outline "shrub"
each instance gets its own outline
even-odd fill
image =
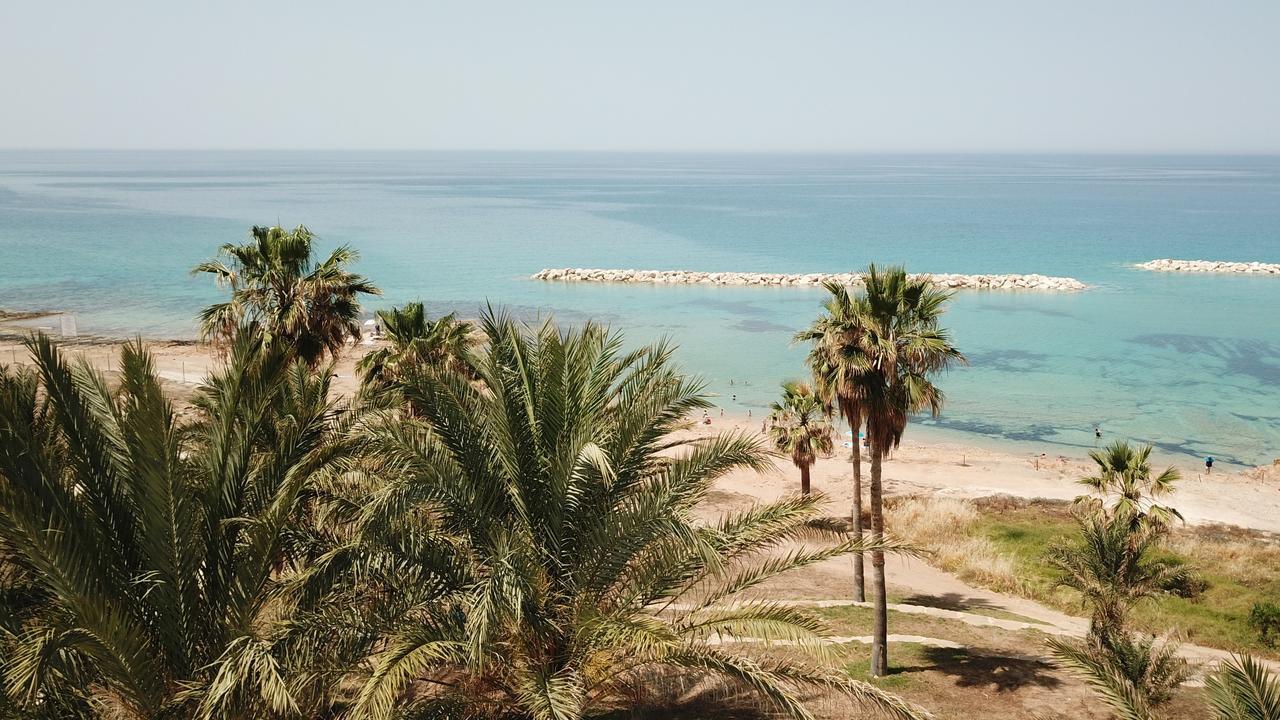
[[[1254,603],[1251,609],[1248,622],[1251,629],[1256,632],[1261,642],[1268,647],[1275,647],[1277,639],[1280,635],[1280,605],[1267,601],[1260,601]]]

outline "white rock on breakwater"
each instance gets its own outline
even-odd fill
[[[701,271],[567,268],[543,269],[531,277],[536,280],[617,283],[701,284],[746,286],[816,286],[830,280],[844,285],[861,285],[862,273],[833,273],[777,274],[737,272],[705,272]],[[1012,275],[918,274],[913,276],[926,278],[943,287],[955,289],[1068,292],[1087,289],[1087,285],[1073,278],[1054,277],[1035,274]]]
[[[1159,272],[1214,273],[1262,274],[1280,275],[1280,264],[1273,264],[1253,262],[1209,261],[1199,260],[1157,259],[1148,262],[1137,264],[1136,268]]]

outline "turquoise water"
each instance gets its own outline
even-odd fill
[[[1162,275],[1131,270],[1130,264],[1162,256],[1280,262],[1280,157],[782,156],[457,153],[0,152],[0,306],[12,309],[63,308],[76,312],[81,332],[112,335],[180,336],[192,334],[195,311],[218,296],[210,284],[185,272],[224,242],[240,242],[250,224],[308,224],[327,244],[352,243],[364,254],[359,268],[385,289],[384,304],[423,298],[434,310],[473,313],[486,299],[527,317],[551,313],[570,323],[590,316],[622,328],[637,341],[671,336],[686,367],[704,376],[729,413],[761,412],[781,379],[801,375],[803,353],[788,338],[817,312],[820,290],[536,284],[526,276],[549,265],[759,271],[845,271],[874,261],[934,272],[1041,273],[1076,277],[1096,287],[1078,295],[959,293],[946,320],[973,364],[941,379],[950,401],[934,432],[1041,450],[1092,446],[1095,423],[1107,434],[1152,442],[1168,453],[1212,454],[1223,461],[1256,464],[1280,455],[1280,277]]]

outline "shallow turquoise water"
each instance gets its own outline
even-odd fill
[[[210,284],[185,272],[222,242],[239,242],[250,224],[308,224],[327,244],[352,243],[364,253],[360,269],[384,287],[386,304],[424,298],[434,309],[473,313],[486,299],[530,318],[550,312],[571,323],[591,316],[625,329],[637,341],[669,336],[681,346],[681,363],[704,376],[730,412],[760,411],[771,400],[779,380],[801,374],[803,349],[790,346],[789,335],[815,315],[822,292],[804,289],[568,285],[535,283],[526,276],[548,265],[758,271],[844,271],[874,261],[934,272],[1032,272],[1077,277],[1096,288],[1073,295],[961,293],[947,320],[972,365],[942,379],[950,401],[937,427],[974,438],[1053,451],[1052,445],[1092,447],[1095,423],[1108,435],[1154,442],[1163,449],[1252,464],[1280,455],[1280,277],[1162,275],[1131,270],[1130,264],[1162,256],[1280,262],[1280,157],[777,156],[425,153],[231,153],[0,152],[0,307],[65,308],[76,311],[81,332],[115,335],[190,335],[196,310],[217,296]]]

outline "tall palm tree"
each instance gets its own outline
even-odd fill
[[[225,347],[233,340],[242,324],[255,325],[269,341],[281,341],[314,368],[326,354],[337,355],[348,339],[359,339],[360,296],[381,293],[369,280],[346,269],[359,255],[347,246],[336,247],[325,259],[317,261],[314,246],[315,236],[302,225],[290,231],[279,227],[252,227],[248,244],[224,244],[218,252],[226,259],[201,262],[191,272],[212,274],[219,285],[230,287],[230,300],[212,305],[200,312],[201,336]]]
[[[566,333],[549,324],[533,330],[488,312],[480,321],[487,341],[472,381],[428,364],[411,369],[403,389],[422,414],[370,426],[370,483],[355,483],[331,495],[330,550],[317,558],[295,589],[311,641],[346,657],[366,658],[369,672],[336,678],[339,688],[358,678],[362,689],[344,701],[351,718],[425,716],[571,719],[625,705],[663,676],[715,677],[748,689],[786,716],[808,718],[798,691],[840,691],[897,717],[925,716],[887,693],[793,654],[797,649],[823,647],[824,625],[814,614],[773,603],[734,598],[783,571],[863,548],[856,540],[776,552],[815,532],[807,523],[818,510],[819,496],[797,496],[732,514],[709,526],[695,520],[693,510],[727,471],[769,468],[768,455],[753,437],[735,433],[674,445],[671,436],[691,411],[710,407],[700,387],[671,368],[669,347],[658,345],[625,352],[621,338],[593,324]],[[765,638],[795,643],[758,656],[751,648],[770,646]]]
[[[398,384],[412,367],[424,364],[440,365],[450,370],[469,376],[473,374],[471,352],[475,327],[470,322],[458,320],[452,313],[433,320],[427,318],[423,303],[419,302],[388,310],[378,310],[377,315],[391,345],[366,354],[357,365],[364,384],[371,387],[383,387]]]
[[[0,548],[6,564],[20,572],[36,609],[14,630],[2,670],[12,698],[35,715],[54,707],[93,707],[107,716],[136,719],[278,717],[298,712],[300,704],[276,652],[279,572],[294,561],[292,526],[311,481],[345,451],[327,394],[328,375],[313,373],[250,330],[236,339],[227,368],[199,392],[200,421],[183,427],[162,391],[150,356],[137,344],[122,349],[118,391],[84,361],[68,364],[47,337],[28,341],[36,370],[0,374]]]
[[[862,372],[857,383],[870,443],[871,469],[870,496],[873,544],[882,541],[885,533],[882,494],[882,468],[884,457],[899,444],[911,415],[926,410],[939,414],[945,394],[932,382],[933,375],[965,359],[938,321],[951,294],[936,287],[927,279],[910,277],[901,266],[880,271],[872,264],[864,276],[865,295],[855,306],[862,331],[860,341]],[[887,605],[883,552],[872,552],[874,619],[871,665],[872,675],[881,676],[887,672]]]
[[[797,333],[793,340],[812,344],[807,359],[819,396],[826,405],[835,407],[849,426],[852,440],[850,459],[852,464],[853,496],[851,519],[855,538],[863,538],[863,500],[860,434],[864,421],[859,384],[867,365],[861,347],[862,328],[859,323],[858,300],[844,285],[828,281],[824,286],[830,296],[824,304],[825,313],[819,316],[808,328]],[[860,602],[865,601],[864,555],[857,552],[854,556],[854,600]]]
[[[1148,445],[1137,448],[1124,441],[1117,441],[1104,449],[1091,451],[1090,456],[1098,467],[1098,474],[1083,478],[1079,482],[1092,490],[1094,494],[1078,497],[1076,503],[1115,519],[1124,518],[1136,531],[1141,525],[1161,533],[1175,521],[1183,519],[1177,510],[1158,501],[1173,492],[1174,484],[1180,477],[1177,470],[1171,466],[1153,477],[1150,462],[1152,447]]]
[[[792,381],[783,384],[782,400],[772,404],[770,437],[776,449],[789,457],[801,472],[801,494],[810,494],[810,473],[812,465],[819,457],[830,455],[833,449],[833,430],[827,418],[827,407],[807,383]]]
[[[1217,671],[1206,676],[1205,681],[1215,720],[1280,720],[1280,678],[1250,656],[1235,656],[1220,665]]]

